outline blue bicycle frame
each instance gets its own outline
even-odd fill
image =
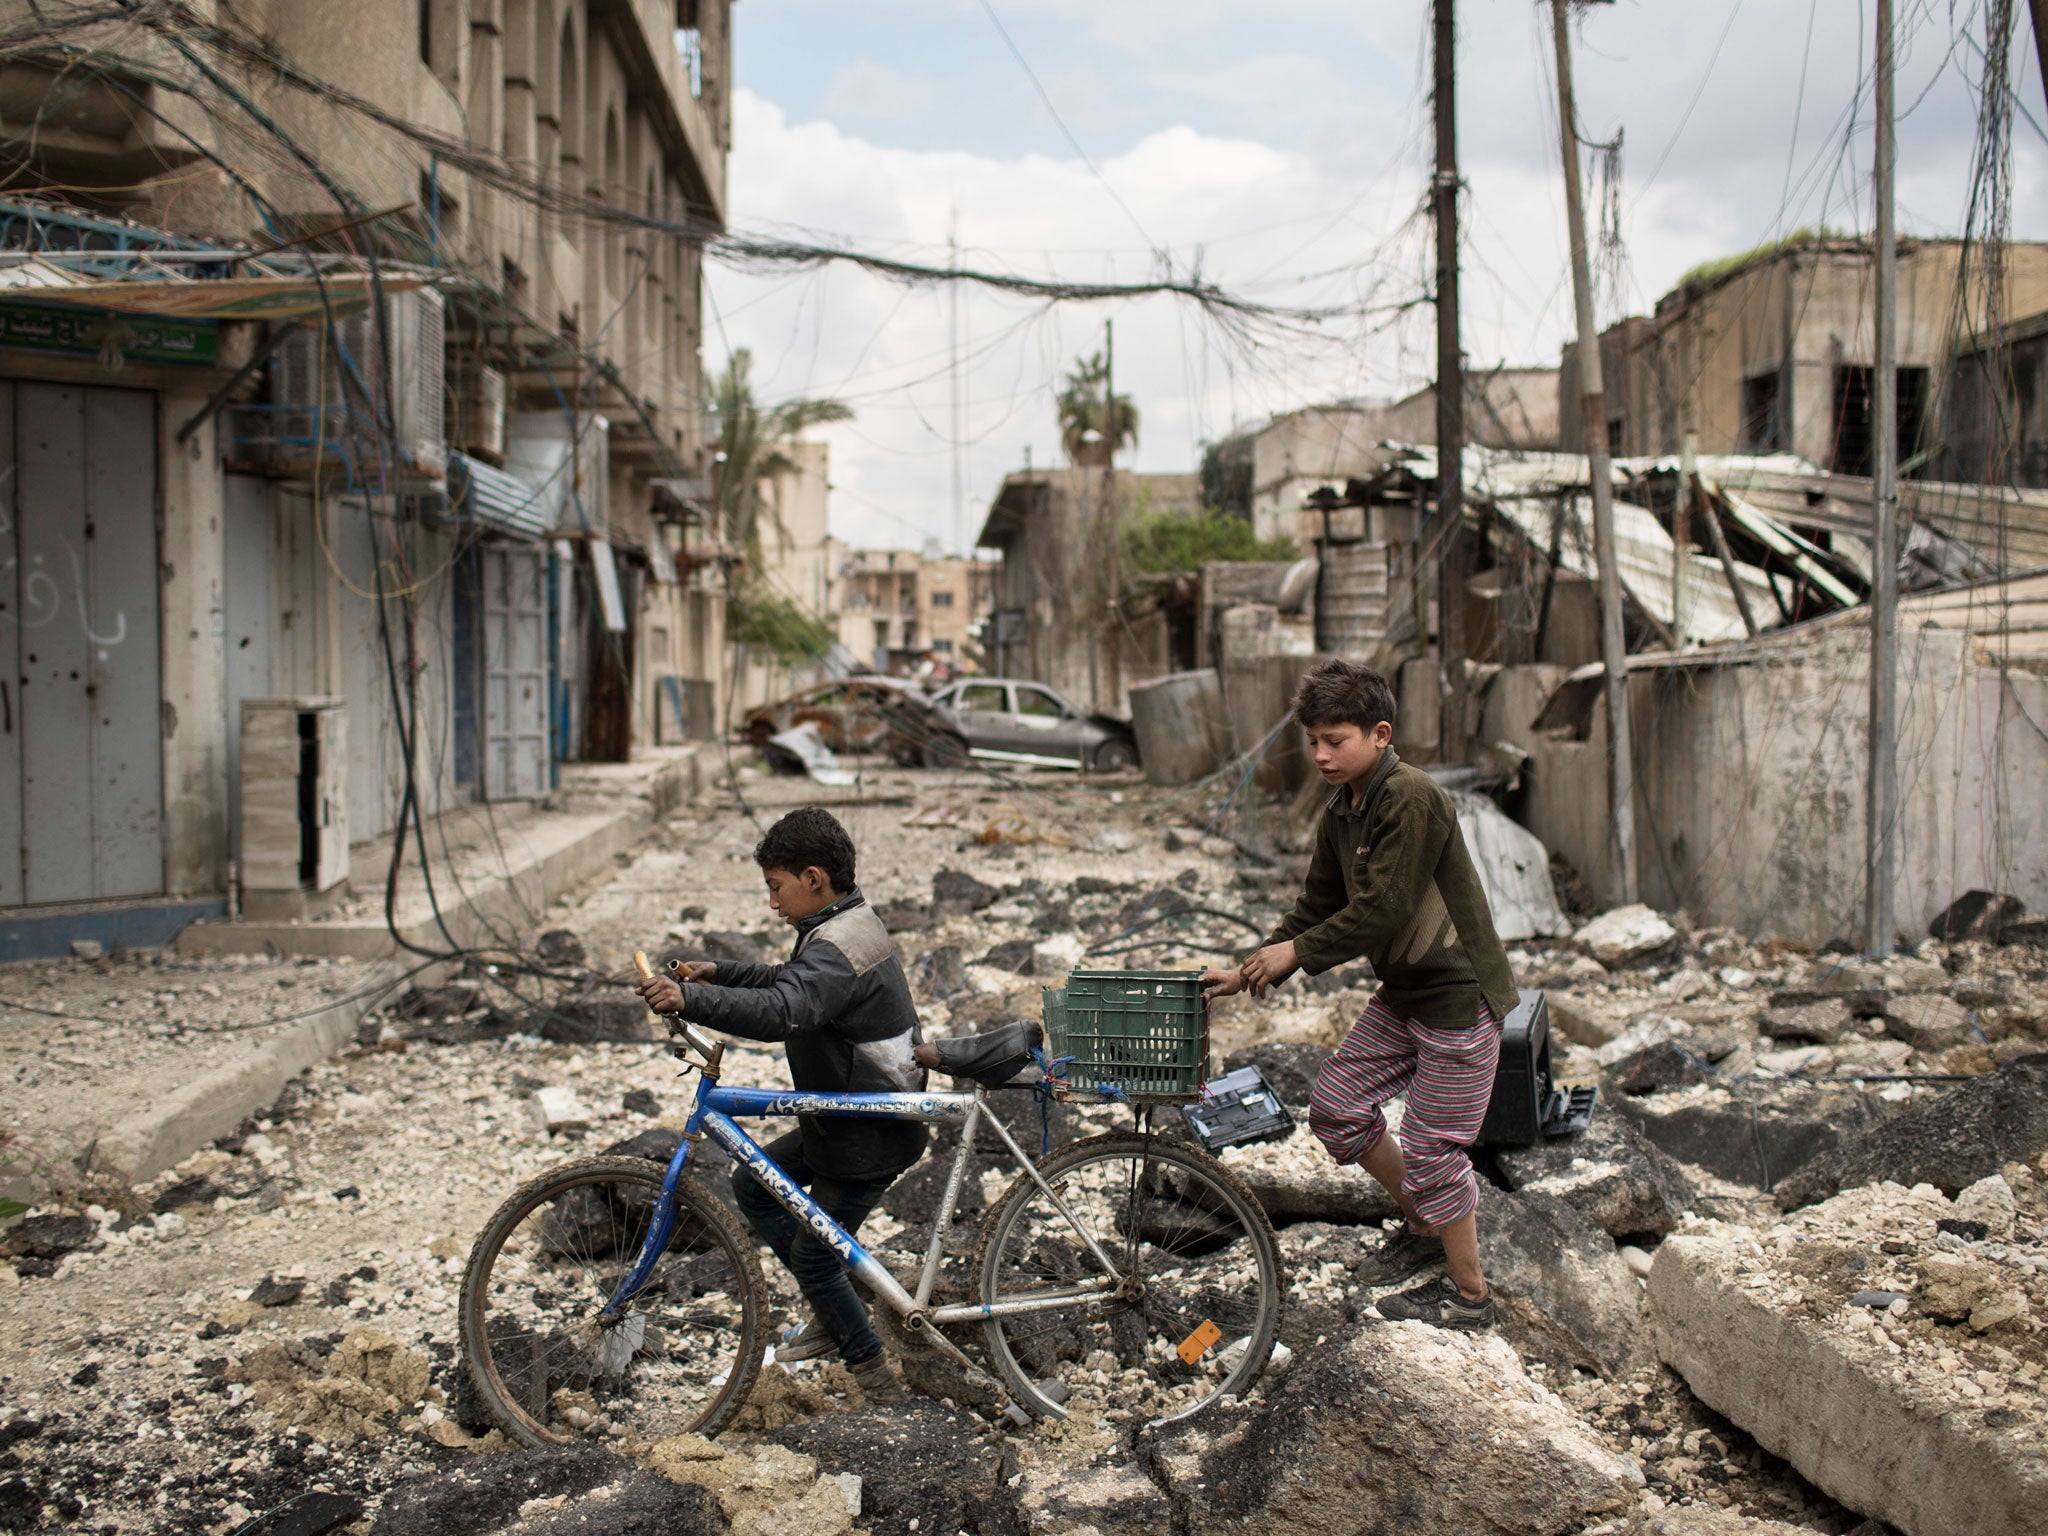
[[[1121,1267],[1043,1177],[997,1116],[988,1111],[983,1092],[824,1094],[718,1086],[716,1052],[703,1073],[681,1143],[670,1162],[644,1244],[598,1317],[599,1324],[612,1325],[646,1282],[673,1235],[678,1186],[696,1144],[707,1132],[730,1156],[840,1257],[847,1267],[896,1312],[906,1317],[921,1313],[932,1323],[954,1323],[1070,1307],[1077,1301],[1114,1295],[1126,1285]],[[735,1123],[736,1119],[795,1115],[874,1117],[964,1125],[960,1149],[944,1190],[916,1291],[907,1290],[891,1272],[821,1207]],[[1089,1279],[995,1301],[927,1309],[945,1235],[958,1198],[975,1129],[985,1119],[1084,1244],[1103,1272]]]

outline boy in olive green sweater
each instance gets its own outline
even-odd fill
[[[1334,659],[1308,675],[1296,696],[1295,714],[1317,768],[1334,792],[1326,805],[1302,895],[1259,950],[1236,970],[1205,973],[1211,999],[1248,989],[1258,996],[1299,968],[1316,975],[1355,958],[1367,958],[1380,985],[1369,1006],[1319,1072],[1310,1107],[1310,1128],[1339,1163],[1357,1163],[1389,1190],[1405,1218],[1360,1270],[1365,1283],[1383,1286],[1440,1263],[1448,1273],[1377,1303],[1381,1315],[1470,1330],[1491,1326],[1494,1306],[1477,1254],[1476,1181],[1468,1153],[1490,1102],[1504,1019],[1517,1002],[1513,978],[1449,796],[1425,773],[1400,761],[1391,746],[1394,700],[1386,680],[1372,670]],[[1389,1134],[1382,1105],[1406,1093],[1400,1140]]]

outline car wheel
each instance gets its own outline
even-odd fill
[[[1091,766],[1094,771],[1104,773],[1125,771],[1137,767],[1137,753],[1130,743],[1120,740],[1110,740],[1096,747],[1091,758]]]

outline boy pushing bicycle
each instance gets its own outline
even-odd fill
[[[919,1020],[891,938],[855,883],[855,849],[844,827],[823,808],[803,807],[778,819],[755,849],[771,908],[797,932],[791,959],[782,965],[699,961],[684,968],[685,985],[657,974],[636,988],[653,1010],[744,1039],[784,1043],[794,1089],[818,1093],[923,1092],[926,1082]],[[775,1353],[786,1362],[838,1353],[870,1402],[901,1402],[906,1396],[847,1270],[833,1251],[807,1230],[744,1168],[734,1168],[734,1199],[748,1225],[795,1277],[813,1313],[813,1322],[787,1330]],[[800,1115],[798,1127],[763,1150],[850,1234],[856,1232],[891,1183],[924,1154],[928,1131],[914,1120]]]
[[[1468,1149],[1482,1125],[1494,1082],[1504,1020],[1518,1000],[1510,968],[1449,796],[1427,774],[1400,761],[1391,746],[1394,699],[1386,679],[1370,669],[1333,659],[1307,675],[1293,707],[1317,769],[1334,790],[1325,808],[1302,895],[1260,949],[1235,970],[1207,972],[1207,997],[1263,993],[1300,968],[1315,975],[1363,955],[1381,984],[1368,1007],[1318,1073],[1310,1107],[1310,1127],[1338,1164],[1357,1163],[1389,1191],[1405,1218],[1360,1269],[1365,1284],[1386,1285],[1441,1264],[1447,1273],[1377,1302],[1381,1316],[1461,1329],[1486,1329],[1495,1320],[1491,1293],[1480,1267],[1476,1219],[1477,1189]],[[1406,1093],[1400,1140],[1390,1134],[1381,1106]]]

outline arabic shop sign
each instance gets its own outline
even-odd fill
[[[216,327],[191,321],[0,302],[0,346],[75,356],[96,356],[110,363],[116,358],[138,361],[212,366],[217,359],[218,335]]]

